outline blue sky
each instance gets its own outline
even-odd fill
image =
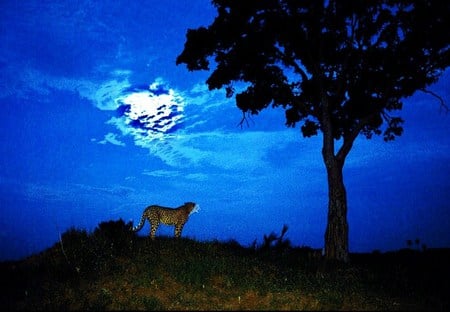
[[[284,224],[290,226],[286,236],[297,246],[322,247],[327,215],[327,188],[325,171],[321,157],[321,136],[303,140],[298,128],[284,127],[284,113],[281,109],[267,110],[254,117],[242,129],[238,124],[242,116],[232,100],[228,100],[221,91],[209,92],[204,84],[208,72],[188,72],[184,66],[175,66],[175,59],[184,47],[186,29],[209,25],[216,13],[208,0],[138,1],[6,1],[0,3],[0,123],[1,127],[0,174],[0,259],[17,259],[51,246],[71,226],[93,230],[100,222],[120,219],[137,221],[146,205],[155,204],[176,207],[187,201],[199,203],[201,211],[191,216],[182,235],[201,240],[235,240],[248,246],[256,239],[260,244],[264,233],[279,232]],[[405,240],[418,238],[429,247],[450,247],[450,173],[449,114],[444,114],[433,97],[418,93],[406,101],[402,115],[406,121],[404,135],[392,143],[384,143],[380,136],[369,141],[362,137],[358,138],[343,171],[348,195],[351,252],[384,251],[406,247]],[[439,82],[430,88],[450,103],[448,70]],[[157,235],[172,235],[174,228],[161,226]],[[148,235],[148,223],[139,234]]]

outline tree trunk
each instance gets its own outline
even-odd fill
[[[328,220],[325,235],[325,258],[328,260],[337,260],[343,262],[348,262],[349,253],[348,242],[347,202],[346,192],[343,180],[343,161],[339,161],[335,156],[324,155],[325,161],[327,171],[328,183],[328,193],[329,197],[328,208]]]
[[[343,144],[335,156],[335,143],[333,133],[333,126],[329,107],[328,98],[323,88],[321,91],[321,104],[322,108],[321,119],[321,127],[323,134],[323,141],[322,154],[327,172],[328,184],[328,198],[329,196],[327,227],[325,233],[325,259],[330,260],[336,260],[342,262],[348,262],[348,233],[347,210],[347,201],[346,192],[343,180],[343,168],[346,156],[347,156],[358,133],[360,128],[355,129],[351,134],[344,136]]]

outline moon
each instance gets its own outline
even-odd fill
[[[163,83],[155,82],[146,87],[136,87],[128,88],[117,100],[118,106],[116,110],[118,117],[124,120],[127,126],[133,128],[133,133],[139,133],[149,139],[162,139],[165,135],[173,133],[182,127],[184,104],[183,98],[174,90],[165,86]]]

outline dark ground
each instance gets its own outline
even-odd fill
[[[335,264],[324,261],[315,251],[308,247],[292,247],[288,241],[276,236],[271,240],[266,238],[261,246],[243,247],[234,241],[222,242],[217,241],[201,242],[185,238],[158,237],[154,242],[146,237],[139,237],[129,231],[123,220],[100,223],[92,234],[83,230],[71,229],[63,234],[61,241],[50,248],[20,261],[0,262],[1,285],[0,308],[10,310],[256,310],[448,310],[450,306],[450,249],[430,249],[416,250],[409,248],[387,253],[351,254],[349,264]]]

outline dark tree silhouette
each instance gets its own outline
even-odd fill
[[[213,5],[217,8],[218,15],[210,26],[196,29],[188,29],[184,49],[176,61],[177,65],[183,63],[187,65],[188,70],[210,70],[210,63],[215,67],[207,81],[210,90],[224,88],[228,97],[235,96],[236,104],[243,113],[242,123],[249,114],[255,114],[270,106],[281,106],[285,109],[287,126],[293,127],[299,122],[303,137],[310,137],[321,132],[323,137],[322,155],[327,172],[329,197],[327,226],[325,234],[325,258],[343,261],[348,261],[347,197],[342,174],[345,160],[357,136],[361,134],[370,139],[373,134],[382,135],[387,142],[402,134],[402,118],[393,114],[402,108],[402,101],[418,90],[433,94],[445,108],[443,99],[426,88],[437,80],[450,63],[449,58],[450,1],[388,0],[379,1],[291,0],[212,0]]]

